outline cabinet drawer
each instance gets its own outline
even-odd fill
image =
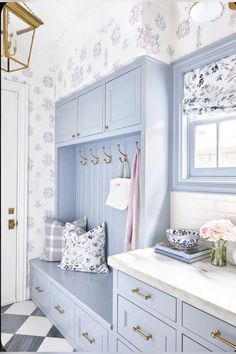
[[[117,349],[116,349],[118,353],[131,352],[137,351],[136,347],[135,349],[134,347],[132,351],[131,347],[128,346],[118,339],[117,340]]]
[[[204,352],[211,351],[211,350],[201,345],[195,341],[184,335],[183,334],[182,341],[182,352],[187,352],[185,353],[194,352]]]
[[[118,333],[122,336],[141,351],[175,351],[176,347],[176,335],[175,330],[158,319],[132,303],[126,299],[121,296],[118,296]]]
[[[42,274],[32,267],[31,268],[31,298],[36,300],[39,304],[44,312],[48,313],[49,311],[50,306],[49,285],[49,281]]]
[[[221,342],[217,337],[215,338],[212,337],[212,332],[219,330],[219,336],[235,345],[236,350],[236,328],[233,326],[225,322],[202,311],[190,305],[183,303],[183,326],[189,330],[205,339],[213,344],[226,351],[233,351],[234,349],[228,345]]]
[[[108,334],[106,329],[102,327],[99,323],[82,310],[79,306],[75,305],[75,343],[77,348],[87,352],[108,352]]]
[[[124,292],[130,296],[133,302],[138,303],[136,304],[142,306],[144,305],[153,312],[154,311],[163,315],[176,322],[176,298],[167,294],[132,277],[121,272],[118,272],[118,289]]]
[[[60,329],[72,339],[73,339],[74,317],[74,303],[58,288],[51,284],[50,283],[51,295],[51,300],[50,313],[52,317],[55,321],[59,329]]]

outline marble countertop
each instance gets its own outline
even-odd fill
[[[125,273],[180,299],[229,323],[236,326],[236,266],[219,267],[212,266],[209,260],[198,261],[192,264],[187,264],[159,254],[154,253],[154,248],[145,248],[108,257],[108,264],[112,267]]]

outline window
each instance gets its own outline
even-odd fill
[[[217,119],[212,118],[206,119],[208,118],[197,120],[189,120],[188,127],[188,134],[189,150],[188,154],[189,160],[189,177],[203,176],[236,176],[236,114],[232,117],[220,117]]]
[[[230,36],[221,41],[183,58],[173,64],[173,98],[174,102],[173,109],[173,135],[171,140],[172,148],[172,190],[211,192],[236,193],[236,69],[235,36]]]

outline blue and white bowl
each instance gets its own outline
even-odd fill
[[[194,230],[181,228],[182,229],[170,229],[166,230],[167,239],[168,239],[170,243],[176,247],[178,249],[184,250],[193,248],[197,246],[200,235],[198,231]]]

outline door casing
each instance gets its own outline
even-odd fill
[[[17,188],[18,192],[17,199],[17,212],[16,219],[18,223],[17,230],[17,251],[16,258],[17,256],[16,283],[16,302],[24,301],[28,298],[27,289],[27,216],[27,180],[28,182],[27,173],[28,145],[28,88],[27,84],[21,83],[6,79],[1,79],[1,88],[4,90],[16,92],[18,93],[18,154],[17,158],[20,163],[18,163],[18,169]]]

